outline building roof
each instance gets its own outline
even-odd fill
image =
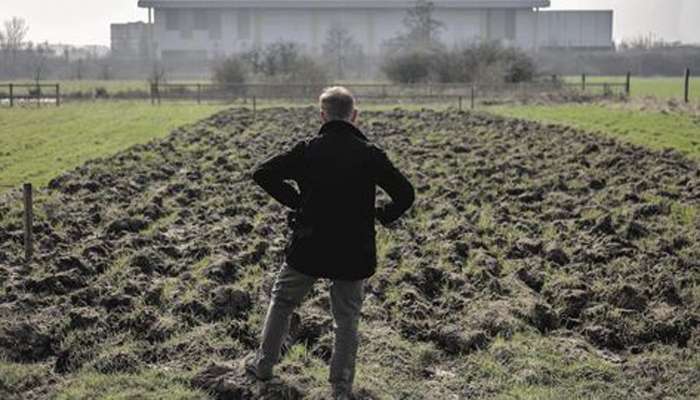
[[[328,8],[357,9],[378,8],[382,9],[389,8],[409,8],[416,3],[412,0],[138,0],[139,7],[166,8]],[[437,8],[527,8],[550,7],[550,0],[432,0]]]

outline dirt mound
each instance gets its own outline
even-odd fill
[[[276,378],[266,382],[260,382],[246,372],[244,365],[211,364],[197,374],[192,380],[192,385],[214,394],[215,398],[223,400],[233,399],[248,400],[300,400],[305,398],[305,393],[297,387],[286,383]]]

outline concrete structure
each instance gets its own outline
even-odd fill
[[[151,33],[152,25],[141,22],[134,23],[111,24],[111,52],[114,57],[124,59],[147,59],[151,53],[152,37]]]
[[[153,10],[155,18],[153,47],[156,58],[179,62],[202,60],[241,52],[281,40],[299,42],[309,53],[318,54],[332,25],[346,28],[363,48],[365,54],[376,56],[381,54],[383,43],[403,30],[403,20],[407,11],[416,2],[406,0],[139,0],[139,6]],[[529,49],[548,48],[612,48],[612,11],[568,11],[564,12],[540,11],[550,5],[550,0],[433,0],[435,7],[434,18],[444,23],[445,27],[440,38],[449,45],[484,39],[501,40],[505,43]]]

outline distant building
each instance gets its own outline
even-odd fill
[[[139,6],[154,12],[153,50],[157,58],[170,61],[201,60],[241,52],[281,40],[298,42],[310,53],[320,53],[330,27],[339,26],[347,29],[368,55],[380,55],[383,43],[403,30],[403,20],[408,9],[415,5],[415,1],[403,0],[139,0]],[[541,11],[550,5],[550,0],[433,0],[435,7],[434,17],[446,26],[440,38],[449,45],[484,39],[500,40],[507,44],[535,50],[541,48],[613,49],[613,11]]]
[[[111,48],[112,56],[119,59],[147,59],[151,51],[151,34],[152,24],[139,22],[133,23],[111,24]]]

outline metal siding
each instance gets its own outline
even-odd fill
[[[149,7],[162,8],[220,8],[224,7],[231,8],[328,8],[340,8],[376,8],[403,9],[415,5],[414,0],[356,0],[352,1],[342,0],[240,0],[236,1],[230,0],[138,0],[138,6],[145,8]],[[551,6],[550,0],[432,0],[437,8],[519,8],[523,9],[544,8]]]
[[[314,14],[302,10],[240,9],[222,9],[222,39],[212,40],[206,31],[196,31],[192,38],[183,37],[181,30],[166,31],[164,9],[156,9],[155,20],[155,37],[158,43],[157,50],[158,54],[165,50],[206,50],[210,57],[244,51],[255,45],[263,45],[281,39],[297,41],[306,46],[308,50],[318,52],[329,30],[333,25],[346,27],[369,55],[377,55],[384,41],[393,37],[402,29],[403,11],[389,9],[377,10],[346,9],[342,10],[329,9],[319,10]],[[516,15],[515,44],[527,49],[546,47],[601,48],[610,48],[612,41],[612,12],[573,12],[535,12],[531,10],[517,10]],[[486,36],[489,30],[497,37],[505,37],[505,10],[452,10],[438,9],[435,16],[447,25],[441,39],[449,46],[466,42]],[[248,39],[240,36],[241,21],[241,13],[250,15]]]
[[[538,35],[543,39],[539,39],[539,45],[544,47],[575,48],[609,48],[612,44],[612,11],[547,11],[539,13]]]

